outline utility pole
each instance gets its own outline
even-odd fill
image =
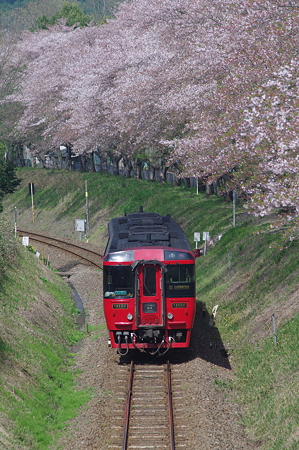
[[[17,235],[17,207],[14,207],[14,224],[15,238]]]
[[[89,230],[89,218],[88,201],[88,193],[87,180],[85,180],[85,189],[86,205],[86,238]]]
[[[277,341],[276,326],[275,314],[273,312],[272,317],[273,333],[274,344],[275,346],[277,345]]]
[[[236,190],[233,190],[233,225],[235,228],[236,224]]]
[[[34,224],[34,218],[35,220],[34,213],[34,183],[29,183],[29,192],[31,196],[32,215],[32,221]]]

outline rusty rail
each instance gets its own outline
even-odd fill
[[[170,440],[170,444],[171,450],[175,450],[174,430],[173,411],[172,393],[171,376],[170,362],[171,361],[167,360],[167,372],[168,390],[168,394],[169,414],[169,424]]]
[[[99,268],[102,268],[102,262],[98,263],[93,261],[88,257],[82,255],[82,252],[85,252],[89,254],[98,258],[102,259],[102,255],[97,252],[79,245],[65,241],[61,239],[44,235],[43,234],[21,229],[17,230],[19,236],[27,236],[34,241],[39,242],[45,245],[52,247],[58,248],[76,256],[86,261]]]
[[[130,411],[132,392],[133,381],[134,369],[134,362],[132,359],[130,367],[130,371],[128,387],[126,401],[126,409],[124,427],[123,439],[122,446],[122,450],[126,450],[127,446],[128,433],[129,423]]]
[[[129,436],[130,418],[132,421],[131,414],[131,406],[132,402],[134,403],[133,383],[134,375],[135,370],[137,370],[134,365],[134,361],[132,359],[130,367],[128,386],[126,394],[125,415],[123,431],[122,450],[127,450],[127,446],[131,443],[130,442],[131,437]],[[168,406],[168,433],[165,428],[165,430],[169,436],[169,446],[170,450],[175,450],[174,426],[173,413],[172,391],[171,380],[171,374],[170,361],[168,360],[166,364],[166,370],[164,373],[164,382],[168,383],[166,388],[164,391],[166,395],[165,399],[167,399],[166,403]],[[167,414],[164,416],[167,417]]]

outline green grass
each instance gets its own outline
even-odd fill
[[[277,335],[278,344],[274,346],[274,341],[271,337],[253,346],[244,346],[239,356],[242,361],[237,372],[238,380],[238,388],[241,395],[240,400],[248,410],[244,420],[248,428],[254,430],[255,438],[265,443],[267,450],[298,449],[299,398],[298,393],[299,374],[298,376],[299,362],[298,334],[299,324],[299,314],[280,328]]]
[[[10,405],[11,411],[8,416],[15,422],[15,434],[18,440],[28,445],[33,449],[45,449],[53,442],[53,431],[60,430],[65,426],[65,422],[75,416],[75,411],[90,398],[90,394],[86,391],[75,391],[74,386],[75,378],[76,374],[71,371],[67,365],[65,359],[65,351],[52,341],[43,342],[42,347],[40,342],[28,341],[24,340],[23,346],[30,345],[30,352],[34,359],[39,355],[39,369],[34,378],[34,384],[29,391],[22,386],[14,389],[14,395],[5,396]],[[69,363],[72,361],[68,358]]]
[[[13,428],[13,438],[11,442],[11,449],[28,448],[32,450],[45,450],[55,441],[66,421],[75,416],[79,407],[87,402],[92,393],[87,390],[76,390],[76,372],[73,368],[73,357],[70,353],[70,346],[85,336],[78,330],[75,319],[77,314],[70,291],[65,283],[57,277],[29,252],[13,239],[15,244],[14,253],[9,243],[10,259],[6,259],[7,265],[2,276],[2,289],[0,293],[0,398],[0,413],[2,425],[8,429]],[[7,255],[7,240],[0,236],[0,252]]]
[[[299,268],[299,240],[290,242],[281,231],[275,233],[265,230],[263,225],[249,225],[230,230],[211,252],[205,258],[198,261],[200,272],[198,279],[198,298],[205,301],[210,312],[213,305],[219,304],[216,323],[223,342],[230,342],[233,349],[234,364],[236,369],[236,383],[233,396],[240,402],[244,412],[243,416],[247,431],[251,437],[260,444],[260,448],[267,450],[298,449],[299,406],[298,395],[299,382],[298,343],[299,317],[299,306],[293,311],[288,301],[298,292]],[[277,334],[278,344],[274,345],[273,332],[271,320],[272,312],[279,318],[285,313],[289,319],[278,328]],[[230,251],[231,268],[229,272],[227,255]]]

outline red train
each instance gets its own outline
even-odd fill
[[[163,353],[171,348],[184,348],[189,346],[191,331],[193,326],[196,306],[195,291],[195,259],[189,242],[183,231],[170,215],[163,216],[156,213],[145,213],[141,208],[139,213],[133,213],[126,216],[112,219],[108,224],[109,238],[103,260],[104,310],[109,336],[109,345],[118,349],[118,354],[127,354],[130,349],[138,349],[152,354]]]

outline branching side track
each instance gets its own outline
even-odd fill
[[[36,233],[28,230],[18,229],[18,234],[20,237],[27,236],[29,237],[29,239],[40,244],[46,245],[52,247],[58,248],[75,256],[82,260],[86,261],[90,264],[99,268],[102,268],[102,255],[95,251],[79,245],[69,242],[53,237],[47,236],[40,233]]]

